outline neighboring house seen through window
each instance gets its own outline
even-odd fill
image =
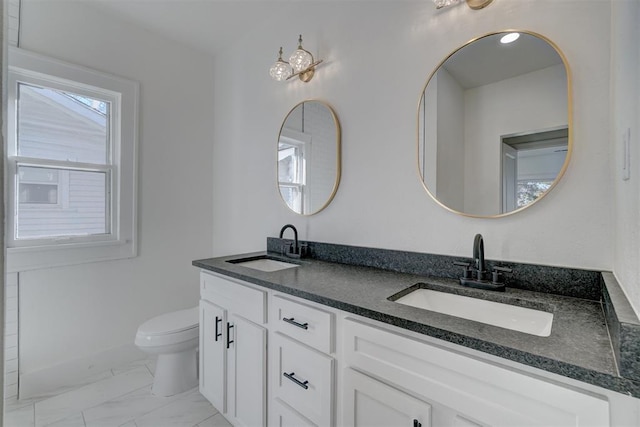
[[[9,57],[8,166],[10,187],[8,221],[8,269],[20,270],[135,256],[135,169],[137,98],[137,83],[12,48]]]

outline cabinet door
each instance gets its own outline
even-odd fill
[[[344,411],[342,424],[346,426],[373,427],[377,426],[384,427],[429,427],[431,423],[431,406],[427,403],[388,385],[351,369],[346,369],[344,377]]]
[[[229,386],[228,390],[230,415],[234,420],[233,424],[241,426],[266,426],[266,384],[267,334],[266,329],[232,313],[227,324],[228,337],[225,345],[228,349],[228,364]]]
[[[278,397],[271,400],[269,408],[269,427],[316,427],[316,425],[283,402]]]
[[[344,323],[344,353],[346,366],[354,366],[360,371],[415,394],[432,405],[432,423],[436,425],[529,426],[549,427],[556,426],[604,427],[609,425],[609,403],[606,397],[581,392],[513,370],[497,366],[457,352],[388,331],[384,328],[348,319]]]
[[[227,354],[225,340],[226,310],[201,299],[200,304],[199,347],[199,383],[200,393],[208,399],[219,412],[226,413],[226,396],[227,378],[226,374]]]

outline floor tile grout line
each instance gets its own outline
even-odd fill
[[[77,388],[71,389],[64,392],[38,401],[33,403],[35,411],[35,405],[38,403],[61,396],[66,393],[72,393],[77,391],[83,388],[88,386],[92,386],[96,384],[102,380],[99,380],[94,382],[83,385]],[[109,400],[113,400],[131,393],[136,390],[140,390],[141,388],[148,387],[151,382],[150,383],[138,388],[134,390],[127,391],[127,392],[109,399]],[[92,408],[100,405],[93,405],[88,408],[82,409],[84,410]],[[114,378],[110,377],[108,378],[104,378],[103,380],[111,380]]]
[[[200,425],[201,424],[210,419],[215,417],[215,416],[219,414],[219,412],[216,408],[216,412],[212,415],[210,417],[206,418],[205,419],[198,422],[194,427],[199,427]]]
[[[123,425],[133,421],[135,425],[136,418],[137,420],[149,414],[166,406],[175,402],[182,397],[174,397],[179,395],[175,395],[173,396],[169,396],[170,400],[151,410],[147,412],[141,413],[138,417],[127,420]],[[153,383],[151,383],[137,389],[132,390],[122,395],[96,405],[83,409],[83,418],[84,416],[84,411],[86,411],[123,397],[149,387]],[[178,394],[184,394],[183,398],[188,395],[186,391]],[[194,386],[195,391],[199,392]],[[215,413],[218,413],[217,408]]]
[[[149,372],[152,377],[155,378],[153,373],[147,364],[145,362],[145,366],[146,368]]]
[[[192,393],[192,391],[190,393],[186,393],[193,389],[191,389],[184,392],[178,394],[182,395],[184,396],[178,397],[174,397],[179,395],[170,396],[168,397],[172,397],[172,399],[164,404],[161,405],[157,407],[152,410],[142,414],[138,417],[132,420],[136,423],[137,426],[136,420],[140,419],[146,416],[167,406],[177,401],[181,398],[186,396]],[[193,387],[195,388],[197,392],[197,388]]]
[[[140,390],[148,388],[152,383],[150,383],[141,387],[131,390],[130,390],[123,394],[112,398],[108,400],[92,406],[84,408],[82,411],[83,415],[83,419],[84,417],[84,412],[103,405],[113,401],[116,400],[120,399],[130,394],[140,391]],[[86,419],[85,421],[85,427],[86,425]]]
[[[106,376],[90,383],[81,384],[74,388],[71,388],[59,394],[43,397],[26,404],[15,407],[11,409],[12,411],[25,410],[29,413],[31,418],[30,427],[34,427],[38,426],[36,416],[38,412],[36,406],[37,404],[59,396],[66,393],[72,392],[101,381],[111,380],[115,377],[126,374],[135,369],[143,367],[138,364],[130,369],[126,369],[121,372],[115,373],[116,368],[105,371]],[[152,409],[148,408],[142,413],[132,415],[122,426],[133,427],[138,427],[139,420],[165,408],[182,400],[187,404],[195,397],[200,394],[198,386],[173,396],[163,397],[157,396],[166,401],[157,403],[160,405]],[[120,400],[126,403],[127,399],[126,396],[145,389],[150,390],[152,386],[154,376],[149,361],[142,363],[146,369],[141,371],[150,374],[149,382],[143,386],[127,390],[120,395],[111,397],[103,402],[89,406],[77,408],[82,420],[84,427],[89,426],[86,412],[91,409],[107,403]],[[193,424],[193,427],[197,427],[202,423],[219,414],[219,412],[216,408],[212,407],[213,411],[208,417],[204,414],[204,418]]]
[[[151,382],[143,386],[133,390],[130,390],[120,395],[111,398],[107,401],[85,408],[81,409],[81,411],[83,414],[83,420],[84,418],[84,411],[101,405],[109,401],[117,399],[139,390],[143,388],[149,387],[150,384],[152,384],[153,376]],[[91,383],[86,384],[74,389],[69,390],[68,392],[74,392],[84,387],[93,385],[101,381],[106,380],[112,380],[118,375],[104,378]],[[37,427],[37,423],[35,409],[35,401],[34,406],[34,425]],[[117,375],[129,374],[133,369],[132,369]],[[61,395],[50,396],[52,399]],[[65,418],[58,420],[59,422]],[[47,400],[46,398],[42,401]],[[85,424],[86,427],[86,421]]]

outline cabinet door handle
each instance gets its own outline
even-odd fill
[[[283,373],[283,376],[287,378],[304,389],[308,389],[308,381],[303,382],[295,378],[295,374],[294,372],[288,373],[284,372],[286,373]]]
[[[231,343],[234,343],[234,340],[229,339],[231,338],[230,330],[235,327],[234,326],[233,324],[227,323],[227,341],[226,348],[229,349]]]
[[[283,318],[282,320],[299,328],[307,330],[308,328],[308,323],[299,323],[295,321],[293,317],[291,318]]]
[[[222,322],[222,318],[221,318],[217,316],[215,318],[215,341],[217,342],[219,337],[222,337],[222,333],[223,332],[219,331],[218,325]]]
[[[414,419],[413,422],[413,427],[422,427],[421,423],[416,419]]]

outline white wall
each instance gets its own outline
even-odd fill
[[[465,125],[464,90],[452,76],[442,67],[437,73],[437,152],[437,164],[442,166],[437,168],[437,199],[446,206],[460,212],[465,212],[465,179],[467,171],[465,164]]]
[[[640,3],[636,0],[620,0],[613,2],[612,17],[612,99],[611,106],[612,128],[611,135],[612,169],[610,178],[615,192],[614,205],[615,261],[613,267],[615,275],[624,288],[637,313],[640,313],[640,80],[640,42]],[[631,141],[631,178],[625,182],[622,178],[623,146],[623,135],[630,129]]]
[[[567,77],[564,65],[560,64],[465,91],[465,109],[464,118],[465,132],[466,176],[465,189],[477,189],[465,192],[465,211],[481,215],[494,215],[501,212],[501,181],[502,177],[501,164],[501,137],[520,133],[542,131],[567,125]]]
[[[437,165],[437,158],[438,148],[436,143],[424,143],[424,141],[438,141],[438,93],[439,86],[437,73],[435,73],[430,80],[424,90],[424,95],[420,101],[418,113],[418,165],[421,177],[424,182],[425,187],[430,194],[437,194],[437,174],[438,170]]]
[[[191,266],[191,260],[211,256],[212,171],[213,58],[184,46],[165,40],[81,2],[65,1],[48,2],[24,0],[21,13],[21,47],[56,58],[118,75],[140,82],[139,185],[139,256],[131,259],[25,272],[20,273],[20,360],[21,388],[37,387],[38,374],[48,370],[98,370],[129,356],[137,327],[146,319],[164,312],[196,305],[199,291],[197,270]]]
[[[214,190],[215,200],[213,219],[214,256],[264,249],[266,236],[276,236],[282,224],[291,222],[297,226],[302,238],[320,241],[456,255],[471,256],[474,233],[483,233],[487,258],[609,270],[613,267],[611,230],[612,224],[609,155],[609,84],[610,2],[606,1],[499,0],[479,12],[462,5],[437,11],[430,1],[394,2],[317,2],[292,5],[286,14],[243,38],[216,57],[215,86]],[[468,218],[448,212],[434,202],[423,189],[416,167],[416,115],[421,92],[430,73],[449,52],[480,35],[509,28],[524,28],[547,36],[563,50],[572,68],[574,89],[574,121],[575,151],[564,178],[547,197],[524,211],[498,220]],[[333,104],[343,128],[343,175],[337,195],[329,207],[315,216],[303,217],[291,213],[278,196],[275,178],[274,145],[283,118],[297,102],[316,97]],[[295,49],[295,35],[303,33],[306,48],[325,60],[310,83],[292,81],[283,84],[271,80],[267,72],[280,45],[288,52]]]

